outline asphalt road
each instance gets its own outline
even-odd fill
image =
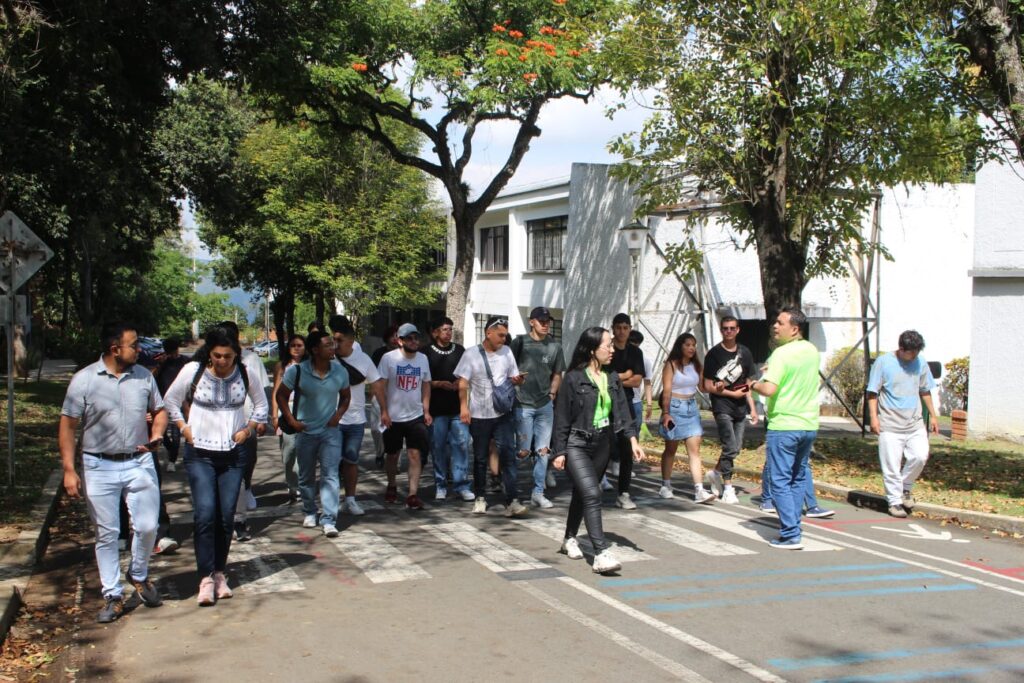
[[[302,527],[300,505],[288,506],[275,439],[262,439],[255,488],[261,506],[251,517],[255,538],[232,546],[229,574],[235,598],[198,609],[187,490],[183,470],[165,477],[165,490],[182,548],[175,555],[154,557],[153,573],[167,601],[158,609],[139,608],[113,625],[91,629],[88,647],[103,667],[84,667],[77,680],[151,681],[250,680],[355,681],[804,681],[863,682],[1024,680],[1024,645],[1020,617],[1024,603],[1024,544],[922,519],[897,520],[871,511],[821,500],[838,511],[834,520],[805,523],[805,550],[783,552],[767,545],[776,532],[776,518],[759,514],[750,499],[757,486],[749,485],[739,505],[696,506],[687,497],[688,488],[677,484],[675,500],[657,499],[656,472],[639,475],[633,484],[638,511],[617,510],[608,491],[603,523],[625,564],[617,576],[595,576],[586,561],[572,561],[557,553],[569,497],[568,481],[560,473],[554,508],[511,521],[495,510],[486,516],[470,515],[471,503],[433,503],[433,485],[423,487],[428,508],[417,513],[382,504],[383,474],[374,468],[365,439],[359,497],[369,510],[364,517],[341,516],[336,540]],[[528,498],[527,467],[522,467],[521,498]]]

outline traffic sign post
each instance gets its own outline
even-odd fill
[[[14,422],[14,336],[18,315],[18,300],[25,298],[16,296],[17,290],[29,280],[54,255],[51,249],[12,212],[8,211],[0,217],[0,250],[5,260],[0,272],[0,290],[6,293],[5,321],[7,344],[7,378],[8,400],[7,421],[8,443],[8,485],[14,485],[14,453],[15,449]],[[24,310],[28,307],[22,304]]]

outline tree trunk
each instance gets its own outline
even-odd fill
[[[79,246],[81,259],[79,277],[79,298],[78,305],[79,319],[83,329],[91,327],[94,321],[92,300],[93,296],[92,277],[92,261],[87,239],[79,238]]]
[[[315,321],[323,328],[326,309],[324,292],[321,290],[317,290],[314,295],[315,309]]]
[[[286,299],[280,292],[269,305],[274,319],[274,327],[278,344],[278,357],[283,360],[287,358],[287,346],[289,336],[286,331]]]
[[[1021,38],[1014,14],[1019,11],[1013,5],[1002,0],[973,0],[967,4],[969,8],[964,27],[955,38],[970,51],[971,60],[979,66],[993,94],[998,98],[1010,129],[1005,131],[1016,147],[1019,158],[1024,160],[1024,55],[1020,52]]]
[[[448,288],[446,298],[446,314],[453,322],[453,338],[458,343],[463,343],[465,337],[464,332],[469,291],[472,281],[474,262],[475,240],[474,236],[476,217],[463,206],[460,210],[453,209],[456,247],[455,251],[454,270]]]
[[[790,239],[784,222],[768,200],[750,208],[755,237],[766,317],[769,327],[783,308],[790,306],[802,307],[802,291],[806,283],[805,273],[806,259],[801,245]]]

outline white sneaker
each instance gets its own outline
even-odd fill
[[[658,494],[660,498],[665,499],[670,499],[674,498],[674,494],[672,488],[669,486],[662,485],[659,489]]]
[[[705,479],[708,481],[708,488],[720,498],[724,492],[725,486],[724,481],[720,473],[717,470],[713,469],[706,473]]]
[[[437,487],[435,495],[435,501],[442,501],[446,500],[447,496],[447,490],[443,488]]]
[[[627,510],[633,510],[637,509],[637,505],[633,502],[629,493],[627,492],[619,495],[616,500],[616,505],[621,508]]]
[[[726,485],[721,497],[722,502],[728,504],[732,504],[734,505],[740,503],[734,489],[731,485]]]
[[[513,501],[505,508],[505,516],[512,517],[524,516],[529,512],[528,508],[514,498]]]
[[[309,514],[304,517],[303,524],[302,526],[305,528],[315,528],[317,525],[317,514]]]
[[[359,503],[355,500],[345,501],[344,507],[345,511],[354,516],[360,516],[365,515],[365,511]]]
[[[543,509],[549,509],[553,507],[553,503],[548,499],[547,499],[543,493],[534,492],[531,496],[531,503],[536,507]]]
[[[613,460],[608,466],[608,473],[614,476],[618,476],[620,471],[620,464],[618,460]]]
[[[458,492],[458,494],[462,500],[468,502],[476,500],[475,494],[471,490],[465,489]]]
[[[258,506],[257,500],[250,487],[246,491],[246,510],[249,511],[256,510]]]
[[[477,498],[474,503],[472,514],[487,514],[487,506],[485,498]]]
[[[713,492],[708,492],[702,485],[695,488],[694,502],[700,504],[707,504],[709,505],[713,503],[717,497]]]
[[[564,540],[559,552],[566,554],[570,560],[575,560],[582,559],[584,555],[575,537],[574,537],[564,539]]]
[[[337,537],[339,532],[337,528],[332,524],[325,524],[323,527],[323,532],[325,537],[332,538]]]
[[[621,564],[614,556],[610,550],[604,550],[595,557],[592,567],[593,573],[608,573],[617,571],[621,569]]]
[[[174,462],[168,461],[167,461],[165,469],[165,472],[172,473],[176,471],[176,466]]]
[[[606,491],[613,490],[614,486],[608,480],[607,476],[604,476],[601,481],[601,490]]]
[[[549,488],[556,488],[557,484],[555,476],[553,469],[549,468],[546,473],[545,486]]]
[[[179,548],[179,543],[173,538],[165,536],[159,540],[155,547],[154,552],[158,554],[168,554],[172,553]]]

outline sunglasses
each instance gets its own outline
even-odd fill
[[[496,326],[508,326],[508,320],[504,318],[495,319],[491,324],[487,325],[486,330]]]
[[[723,326],[721,329],[722,332],[734,331],[738,331],[740,327],[736,326],[731,326],[727,327]]]

